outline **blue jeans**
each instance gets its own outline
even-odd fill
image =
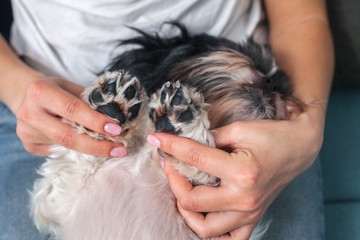
[[[28,190],[32,189],[33,182],[36,177],[36,169],[43,163],[43,158],[37,157],[25,151],[20,140],[16,134],[16,119],[9,109],[0,102],[0,240],[38,240],[43,239],[32,222],[29,213],[29,195]]]
[[[45,238],[38,233],[29,216],[29,195],[27,190],[32,189],[33,182],[36,177],[36,169],[43,163],[43,159],[32,155],[26,152],[16,134],[16,118],[0,101],[0,240],[39,240]],[[291,183],[279,196],[270,207],[267,213],[268,217],[272,219],[272,223],[264,239],[285,240],[289,239],[300,240],[310,240],[325,239],[324,232],[324,226],[323,205],[321,172],[319,160],[316,160],[313,166]]]
[[[320,161],[318,157],[312,166],[306,171],[291,182],[280,194],[271,205],[266,213],[268,217],[272,220],[270,227],[263,240],[273,239],[274,240],[278,239],[307,240],[314,240],[325,239],[325,227],[322,176]]]

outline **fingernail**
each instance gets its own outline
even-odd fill
[[[160,162],[162,169],[164,169],[165,161],[165,159],[164,158],[160,158]]]
[[[116,124],[111,123],[107,123],[104,127],[104,130],[108,133],[112,134],[113,135],[118,135],[120,134],[122,130],[120,126]]]
[[[157,138],[152,135],[148,135],[147,140],[150,144],[158,148],[160,148],[160,142]]]
[[[127,153],[127,152],[126,148],[122,147],[116,147],[112,149],[110,153],[111,156],[114,157],[122,157],[126,155]]]

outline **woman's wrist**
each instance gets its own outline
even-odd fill
[[[2,63],[0,67],[0,101],[4,102],[11,110],[15,113],[22,101],[24,97],[27,88],[31,82],[41,79],[45,77],[42,73],[36,71],[28,66],[20,60],[8,45],[4,39],[0,36],[0,62]]]
[[[14,71],[13,69],[14,74],[12,74],[10,78],[13,84],[7,87],[7,91],[4,95],[4,99],[2,99],[4,102],[10,109],[15,114],[21,104],[25,96],[27,89],[32,82],[46,78],[45,75],[30,68],[26,66],[18,66]]]
[[[295,125],[290,126],[293,130],[294,139],[293,144],[297,145],[292,148],[296,151],[292,152],[294,158],[288,157],[291,159],[297,159],[296,162],[293,166],[293,170],[296,176],[304,171],[312,165],[320,151],[323,141],[325,122],[326,108],[326,104],[315,103],[307,104],[307,107],[305,111],[292,120]]]

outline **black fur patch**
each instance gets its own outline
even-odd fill
[[[116,58],[109,68],[110,71],[122,69],[127,69],[130,73],[139,78],[149,96],[160,88],[165,82],[175,80],[170,78],[169,75],[173,69],[181,63],[191,59],[207,56],[216,51],[230,49],[241,53],[251,58],[254,62],[256,69],[265,75],[269,73],[273,66],[273,55],[268,45],[261,46],[249,38],[245,44],[239,44],[224,38],[215,37],[205,34],[190,35],[187,30],[182,24],[175,22],[166,23],[180,30],[180,35],[168,38],[160,38],[158,34],[151,35],[139,29],[131,28],[140,34],[134,38],[123,41],[121,44],[134,44],[140,47],[126,52]],[[277,80],[271,83],[271,89],[279,89],[285,92],[292,92],[283,87],[289,79],[277,76],[274,76]],[[191,85],[191,79],[187,82]],[[202,92],[205,90],[200,88]],[[197,86],[192,86],[198,89]]]
[[[264,74],[264,75],[269,73],[273,67],[273,55],[268,45],[264,45],[262,46],[258,44],[251,39],[249,39],[246,43],[242,45],[238,45],[238,51],[251,58],[253,61],[257,70]]]
[[[259,89],[267,96],[274,97],[274,91],[284,95],[291,95],[292,91],[291,84],[287,76],[280,70],[269,76],[274,66],[274,62],[273,55],[269,46],[265,45],[259,45],[251,39],[247,39],[245,43],[240,44],[223,38],[202,34],[191,35],[183,25],[175,22],[168,23],[181,31],[179,35],[172,37],[161,37],[157,34],[150,34],[135,28],[131,28],[139,34],[139,36],[128,40],[122,41],[122,45],[132,44],[138,46],[131,50],[127,51],[120,55],[110,64],[107,70],[111,71],[125,69],[132,75],[137,77],[149,96],[156,92],[168,81],[172,82],[179,81],[193,87],[204,95],[206,101],[208,95],[214,92],[227,92],[223,89],[227,82],[234,80],[221,74],[217,76],[210,70],[202,74],[195,74],[197,67],[204,68],[208,65],[215,66],[220,66],[221,61],[216,61],[209,63],[205,66],[201,65],[201,59],[210,55],[217,51],[233,53],[238,52],[248,57],[252,60],[251,67],[255,67],[257,72],[267,77],[262,78],[261,75],[250,87]],[[192,112],[185,112],[180,115],[178,120],[185,122],[189,121],[194,117]],[[168,91],[174,91],[166,88],[159,95],[161,104],[164,104]],[[170,104],[172,106],[176,106],[181,100],[179,97],[175,96]],[[105,92],[114,91],[116,86],[106,86]],[[154,116],[150,109],[149,115],[153,120]],[[129,98],[132,96],[130,89]],[[186,65],[195,62],[194,65]]]
[[[162,93],[161,91],[160,102],[162,104],[164,104],[166,98],[166,94],[167,95],[165,91],[163,91]]]
[[[288,81],[288,78],[283,70],[277,70],[272,76],[265,78],[265,80],[267,83],[268,91],[272,92],[273,91],[278,92],[284,94],[291,94],[292,92],[292,86],[290,85],[290,81]]]
[[[152,121],[153,123],[154,121],[154,117],[155,109],[151,108],[149,112],[149,116]]]

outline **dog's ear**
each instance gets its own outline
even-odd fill
[[[295,116],[296,116],[302,113],[306,110],[306,106],[303,102],[296,98],[290,95],[282,96],[278,93],[275,93],[275,105],[276,111],[275,116],[275,120],[289,120]]]

